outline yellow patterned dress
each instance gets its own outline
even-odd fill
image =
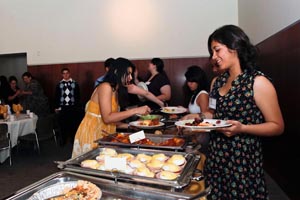
[[[114,124],[105,124],[102,119],[100,113],[100,108],[98,104],[90,100],[87,104],[86,113],[76,133],[74,141],[72,156],[72,158],[74,158],[80,155],[98,147],[98,143],[94,143],[94,141],[103,137],[102,134],[102,130],[104,130],[110,133],[114,133],[116,130],[116,125]],[[118,104],[114,95],[112,98],[112,112],[117,112],[118,110]]]

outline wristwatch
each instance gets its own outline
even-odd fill
[[[201,119],[205,119],[207,117],[202,113],[198,113],[198,114],[200,118]]]

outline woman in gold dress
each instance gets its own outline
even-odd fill
[[[97,147],[97,143],[94,143],[94,141],[103,137],[103,130],[109,133],[114,133],[117,126],[121,128],[128,125],[121,123],[122,120],[137,114],[148,114],[151,109],[147,106],[143,106],[120,112],[119,111],[119,106],[126,104],[128,95],[127,90],[127,86],[132,79],[132,69],[130,61],[124,58],[117,58],[112,65],[106,75],[102,83],[99,84],[95,89],[86,107],[86,113],[75,135],[72,157],[73,158],[78,156]]]

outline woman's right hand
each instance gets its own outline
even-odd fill
[[[150,113],[151,111],[151,110],[148,106],[144,105],[146,106],[143,106],[135,108],[136,109],[136,113],[134,114],[146,115]]]

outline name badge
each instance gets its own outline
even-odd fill
[[[210,96],[209,101],[209,108],[214,109],[215,111],[216,107],[216,99],[215,98],[211,98]]]
[[[137,141],[141,140],[145,138],[145,134],[143,130],[138,132],[137,132],[130,135],[129,136],[130,143],[133,143]]]
[[[115,170],[124,171],[126,168],[126,158],[124,157],[121,158],[113,157],[106,156],[104,160],[104,166],[106,170]]]

